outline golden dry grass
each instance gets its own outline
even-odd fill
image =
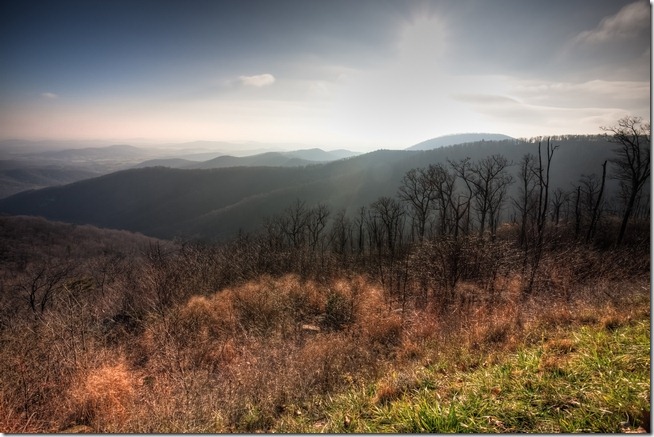
[[[71,388],[70,395],[73,405],[73,414],[77,423],[86,424],[99,431],[105,431],[120,430],[122,424],[128,417],[136,399],[138,379],[129,369],[124,359],[120,359],[114,364],[103,364],[98,367],[79,374],[77,380]]]
[[[576,351],[574,342],[557,337],[557,327],[575,324],[593,324],[612,330],[629,323],[634,313],[644,313],[643,302],[629,301],[629,306],[605,300],[548,298],[547,305],[537,299],[520,301],[520,282],[516,275],[496,278],[497,299],[491,302],[467,300],[445,312],[408,305],[403,311],[398,302],[392,302],[375,282],[363,276],[319,282],[303,279],[296,275],[266,276],[206,295],[194,296],[171,307],[165,314],[151,313],[142,321],[143,329],[130,335],[129,342],[114,344],[90,339],[73,351],[65,352],[67,325],[61,318],[49,328],[50,351],[70,355],[41,368],[48,378],[25,378],[26,383],[35,384],[47,380],[58,393],[66,393],[68,401],[53,409],[52,404],[31,402],[29,416],[21,413],[21,399],[14,394],[0,406],[9,411],[0,422],[1,429],[14,432],[64,430],[85,425],[96,432],[249,432],[273,430],[278,419],[289,411],[305,411],[327,396],[375,381],[373,404],[388,405],[420,386],[420,376],[411,369],[422,366],[447,368],[447,361],[466,351],[467,359],[453,360],[455,371],[469,371],[501,361],[502,354],[534,339],[543,342],[544,355],[537,370],[545,374],[558,374],[566,368],[568,355]],[[485,289],[470,282],[462,285],[468,295],[483,294]],[[21,342],[9,343],[16,358]],[[41,387],[34,395],[53,393]],[[44,354],[29,354],[35,360]]]

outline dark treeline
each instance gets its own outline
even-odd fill
[[[502,269],[520,270],[524,298],[545,285],[548,279],[542,264],[544,252],[590,247],[602,250],[623,250],[627,247],[647,248],[649,244],[650,195],[644,182],[649,179],[649,139],[646,129],[637,118],[626,118],[607,130],[613,133],[616,146],[613,159],[607,160],[592,174],[579,174],[576,183],[565,189],[554,179],[556,156],[559,150],[556,139],[548,138],[539,141],[536,154],[526,153],[515,163],[499,153],[477,160],[466,157],[411,169],[400,179],[396,196],[383,196],[353,211],[332,210],[325,204],[298,199],[286,207],[283,212],[267,218],[261,230],[241,236],[227,246],[240,265],[261,273],[278,274],[291,271],[312,277],[329,276],[331,271],[364,270],[379,279],[392,299],[404,301],[411,296],[425,300],[430,296],[433,300],[445,305],[453,300],[457,282],[475,280],[492,294],[494,281]],[[609,192],[606,187],[611,184],[618,188]]]
[[[449,162],[459,163],[469,157],[468,165],[477,164],[491,156],[500,155],[508,161],[507,172],[514,181],[508,185],[504,199],[515,198],[519,189],[519,165],[525,154],[538,155],[538,142],[545,143],[547,137],[517,140],[483,141],[421,151],[401,150],[381,150],[338,161],[301,167],[237,167],[217,169],[185,169],[154,167],[121,171],[67,185],[25,192],[0,200],[0,213],[42,216],[51,220],[139,232],[156,238],[224,242],[236,236],[239,230],[254,232],[262,226],[264,216],[281,214],[288,205],[299,199],[312,206],[319,202],[329,206],[333,214],[343,208],[350,219],[358,215],[358,207],[370,205],[382,196],[396,197],[398,187],[408,171],[438,164],[453,172]],[[609,135],[582,136],[578,135],[550,139],[559,147],[552,158],[550,191],[572,192],[579,184],[581,175],[590,175],[590,189],[601,178],[603,162],[613,158],[616,144],[609,142]],[[618,209],[606,201],[613,202],[620,187],[619,181],[610,177],[615,168],[610,163],[603,197],[604,209]],[[512,205],[504,203],[501,211],[503,223],[515,212]],[[486,217],[485,227],[489,225],[491,217]]]

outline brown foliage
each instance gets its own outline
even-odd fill
[[[103,364],[96,368],[85,372],[81,371],[72,384],[70,395],[73,405],[73,417],[75,422],[79,424],[86,424],[99,431],[120,430],[121,425],[128,416],[135,400],[137,385],[137,378],[128,369],[124,359],[119,359],[117,363],[112,365]]]
[[[0,293],[0,430],[6,432],[51,432],[82,429],[97,432],[247,432],[275,430],[275,421],[289,409],[297,411],[344,388],[369,384],[389,369],[399,369],[379,379],[374,402],[387,403],[418,386],[420,377],[399,366],[427,365],[469,349],[481,353],[466,365],[478,365],[523,341],[548,339],[541,371],[555,373],[573,345],[556,340],[555,331],[562,325],[593,323],[611,329],[629,322],[635,314],[649,314],[649,254],[630,246],[608,252],[563,242],[544,251],[533,297],[523,299],[524,274],[515,249],[508,242],[461,235],[458,241],[426,242],[409,256],[402,288],[392,289],[370,270],[352,263],[347,272],[322,271],[319,280],[307,274],[260,275],[230,267],[228,252],[155,245],[137,252],[143,240],[120,234],[127,248],[124,257],[108,255],[95,245],[86,261],[75,255],[75,270],[57,285],[56,295],[42,311],[33,312],[25,302]],[[29,280],[29,275],[41,261],[70,261],[60,246],[51,258],[43,254],[20,263],[19,255],[0,265],[0,290],[7,291]]]

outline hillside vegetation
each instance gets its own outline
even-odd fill
[[[616,432],[650,428],[650,235],[649,194],[644,188],[649,176],[649,147],[640,148],[642,136],[619,139],[622,147],[600,174],[580,176],[571,191],[560,189],[554,165],[560,149],[549,141],[538,144],[537,155],[522,155],[515,175],[507,157],[497,153],[475,160],[464,158],[409,168],[395,182],[395,195],[374,197],[370,204],[357,205],[353,215],[298,197],[262,218],[260,226],[217,245],[209,241],[163,241],[133,233],[17,216],[0,216],[0,432],[343,432]],[[334,165],[360,196],[378,194],[366,180],[392,178],[406,152],[378,152],[375,165],[361,173],[351,172],[365,156],[311,169],[231,169],[191,172],[161,168],[135,170],[95,179],[103,188],[83,182],[24,196],[34,208],[81,207],[87,218],[101,219],[104,215],[143,227],[156,215],[174,224],[192,220],[208,208],[199,200],[210,194],[238,214],[239,196],[274,201],[260,190],[286,191],[289,172],[306,195],[316,173],[330,179]],[[139,183],[142,174],[167,176],[150,180],[160,191]],[[217,180],[234,185],[236,191],[212,189]],[[607,173],[620,190],[608,191]],[[146,209],[138,208],[135,200],[146,202]],[[187,184],[190,176],[201,184]],[[105,201],[117,210],[102,208]]]
[[[649,409],[649,248],[632,246],[610,251],[574,244],[548,246],[534,290],[527,296],[520,258],[514,258],[506,245],[478,246],[480,240],[470,239],[469,258],[459,260],[467,273],[484,246],[502,266],[496,273],[466,274],[454,285],[452,299],[440,293],[437,282],[425,283],[424,270],[410,264],[399,295],[367,255],[344,264],[338,255],[313,260],[315,271],[291,253],[263,249],[247,238],[226,246],[174,245],[124,233],[49,223],[27,218],[2,218],[5,252],[1,267],[2,295],[0,319],[1,362],[0,367],[0,429],[4,432],[243,432],[266,431],[313,432],[570,431],[614,432],[644,426]]]
[[[91,142],[66,142],[48,141],[36,142],[16,140],[0,140],[0,199],[24,191],[66,184],[131,168],[140,168],[160,166],[174,168],[205,169],[244,166],[269,166],[292,167],[327,162],[358,155],[358,153],[342,149],[327,151],[318,148],[297,150],[289,152],[262,152],[255,150],[242,150],[242,145],[218,142],[199,142],[153,146],[140,148],[127,145],[100,146]],[[227,155],[225,150],[234,149],[237,156]]]
[[[145,168],[122,171],[64,186],[22,193],[0,200],[0,211],[13,214],[39,215],[49,219],[140,232],[155,237],[223,241],[233,238],[240,231],[253,232],[261,227],[264,217],[280,213],[296,199],[304,200],[311,206],[319,202],[329,206],[332,211],[344,210],[349,217],[357,216],[359,208],[372,202],[381,196],[394,196],[403,177],[410,169],[435,164],[448,165],[448,161],[457,162],[468,158],[475,163],[494,155],[502,155],[510,165],[507,171],[517,180],[521,160],[526,153],[538,154],[538,142],[530,141],[505,140],[480,142],[423,151],[398,151],[382,150],[339,161],[302,167],[238,167],[202,170],[198,169]],[[616,145],[603,136],[567,137],[553,140],[559,147],[552,161],[552,193],[558,188],[570,193],[579,185],[582,175],[601,175],[603,161],[613,158]],[[608,180],[606,190],[612,194],[618,191],[615,181]],[[509,194],[517,195],[518,183],[509,186]],[[506,204],[504,214],[509,216],[511,205]]]

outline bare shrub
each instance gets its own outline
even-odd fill
[[[43,431],[43,424],[39,423],[32,414],[26,418],[21,414],[15,411],[11,403],[3,398],[0,398],[0,432],[8,434],[15,434],[22,433],[35,434]]]
[[[325,312],[325,304],[324,293],[326,292],[325,288],[312,281],[302,281],[297,275],[287,275],[279,279],[279,287],[283,292],[285,296],[285,309],[288,313],[291,319],[297,324],[304,322],[311,321],[321,314]]]
[[[473,309],[466,315],[466,319],[464,324],[461,328],[466,335],[468,344],[472,346],[473,349],[496,350],[514,345],[521,334],[522,329],[518,315],[521,310],[520,308],[504,306],[497,308],[488,305],[484,305]]]
[[[196,335],[206,336],[217,339],[225,339],[234,335],[236,327],[235,328],[234,310],[232,306],[231,294],[225,293],[215,295],[210,298],[199,296],[192,297],[179,311],[177,317],[180,333],[183,337],[192,342]]]
[[[356,320],[360,306],[363,290],[367,286],[361,277],[353,280],[337,280],[330,284],[326,298],[324,326],[328,329],[335,330],[341,329],[356,322]]]
[[[360,302],[358,306],[357,323],[366,341],[373,346],[379,346],[383,348],[390,348],[399,345],[402,340],[403,324],[402,317],[385,303],[381,290],[371,286],[367,286],[365,293],[361,294]]]
[[[341,333],[329,333],[315,337],[308,342],[304,346],[298,353],[295,364],[300,371],[299,377],[304,388],[314,393],[329,393],[344,385],[348,381],[348,376],[365,374],[367,370],[373,370],[376,363],[370,362],[369,352],[358,343],[355,338]]]
[[[401,317],[396,313],[379,314],[369,316],[364,322],[363,330],[367,339],[372,345],[376,345],[388,348],[397,346],[402,342],[403,323]]]
[[[263,337],[270,337],[275,330],[282,329],[288,325],[287,320],[284,320],[283,301],[283,297],[276,286],[277,284],[268,277],[260,281],[252,283],[248,283],[234,290],[233,289],[232,303],[239,327],[246,332]]]
[[[328,329],[337,330],[342,329],[345,325],[350,323],[353,319],[354,314],[353,301],[343,294],[338,292],[332,292],[328,295],[326,304],[324,324]]]
[[[461,227],[459,235],[433,239],[413,247],[398,239],[393,280],[399,293],[388,293],[390,269],[378,275],[375,254],[367,255],[363,233],[358,253],[353,232],[347,263],[339,273],[329,268],[329,258],[319,242],[314,252],[289,253],[261,248],[262,240],[250,240],[249,246],[220,248],[155,246],[116,258],[99,246],[88,252],[103,257],[85,260],[79,253],[68,259],[64,248],[35,254],[33,259],[12,256],[0,269],[0,315],[0,428],[5,432],[211,432],[274,431],[281,416],[304,409],[347,387],[376,387],[375,403],[384,404],[419,386],[421,379],[406,368],[416,364],[467,369],[489,362],[499,362],[504,352],[521,340],[545,343],[541,372],[559,372],[574,344],[557,339],[557,330],[568,324],[597,324],[611,330],[649,314],[649,252],[642,247],[626,245],[608,252],[564,241],[545,241],[533,294],[524,299],[522,290],[526,274],[509,239],[517,236],[517,229],[500,229],[496,238],[471,236]],[[75,265],[74,269],[54,285],[46,300],[37,266]],[[29,291],[34,290],[34,312],[29,302]],[[261,276],[265,270],[279,276]],[[22,294],[10,295],[22,285]]]
[[[128,369],[124,359],[119,359],[115,365],[103,364],[96,368],[81,373],[71,388],[71,396],[74,406],[74,416],[77,423],[87,424],[98,431],[105,431],[120,430],[122,423],[128,416],[135,399],[137,384],[137,378]]]
[[[538,368],[540,372],[553,374],[557,375],[561,375],[565,373],[565,364],[567,361],[567,357],[564,355],[549,355],[545,354],[547,355],[541,357]]]

